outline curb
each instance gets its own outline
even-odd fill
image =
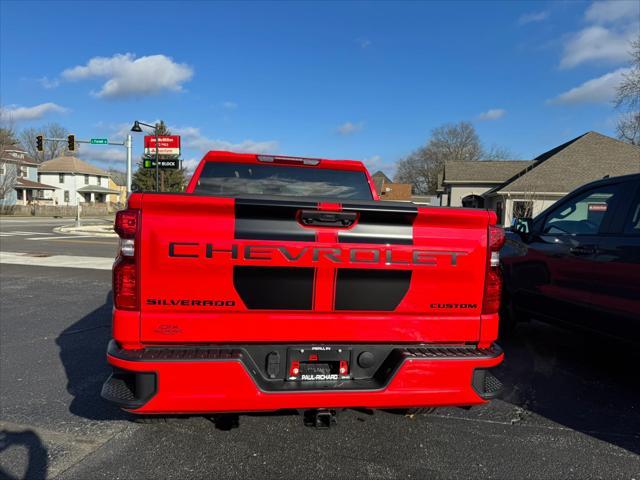
[[[73,226],[65,226],[57,227],[53,229],[54,232],[72,235],[90,235],[101,238],[117,238],[118,236],[113,230],[113,225],[88,225],[79,227]]]

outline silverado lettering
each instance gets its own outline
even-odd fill
[[[444,251],[417,249],[397,250],[390,248],[378,247],[293,247],[282,245],[253,245],[233,244],[222,247],[211,243],[201,244],[197,242],[170,242],[168,248],[168,256],[182,258],[200,258],[217,259],[223,254],[234,260],[259,261],[271,261],[277,259],[293,263],[298,262],[305,262],[318,263],[324,260],[333,263],[404,265],[427,266],[436,266],[438,257],[448,257],[450,265],[457,266],[458,257],[466,255],[464,251]]]
[[[218,307],[223,306],[234,306],[236,301],[230,300],[210,300],[188,299],[160,299],[148,298],[146,300],[146,304],[152,306],[204,306],[202,307],[210,306],[214,306]]]

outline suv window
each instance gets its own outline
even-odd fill
[[[636,235],[640,235],[640,194],[638,194],[631,209],[631,213],[625,224],[624,232]]]
[[[333,170],[328,169],[224,162],[207,162],[204,166],[195,189],[195,193],[226,196],[257,195],[281,195],[285,196],[327,198],[362,200],[372,200],[372,195],[366,175],[361,171]]]
[[[606,185],[601,187],[597,187],[561,204],[546,217],[542,233],[561,235],[565,234],[578,235],[590,235],[599,233],[603,220],[613,205],[613,201],[620,190],[619,185]]]

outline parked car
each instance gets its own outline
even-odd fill
[[[569,194],[533,219],[518,219],[506,234],[507,240],[501,252],[501,261],[505,283],[501,323],[505,329],[513,327],[516,321],[531,318],[589,330],[621,339],[640,343],[640,173],[601,180],[583,186]]]

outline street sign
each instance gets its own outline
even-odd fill
[[[158,169],[176,169],[180,168],[180,160],[176,158],[174,159],[165,159],[159,158]],[[143,163],[143,168],[154,169],[156,168],[156,163],[155,158],[151,159],[144,158]]]
[[[104,145],[108,144],[108,139],[106,138],[91,138],[90,140],[90,144],[93,144]]]
[[[158,136],[158,154],[159,158],[178,158],[180,155],[180,136],[176,135],[169,136]],[[144,136],[144,154],[146,158],[154,159],[156,154],[156,136]]]

